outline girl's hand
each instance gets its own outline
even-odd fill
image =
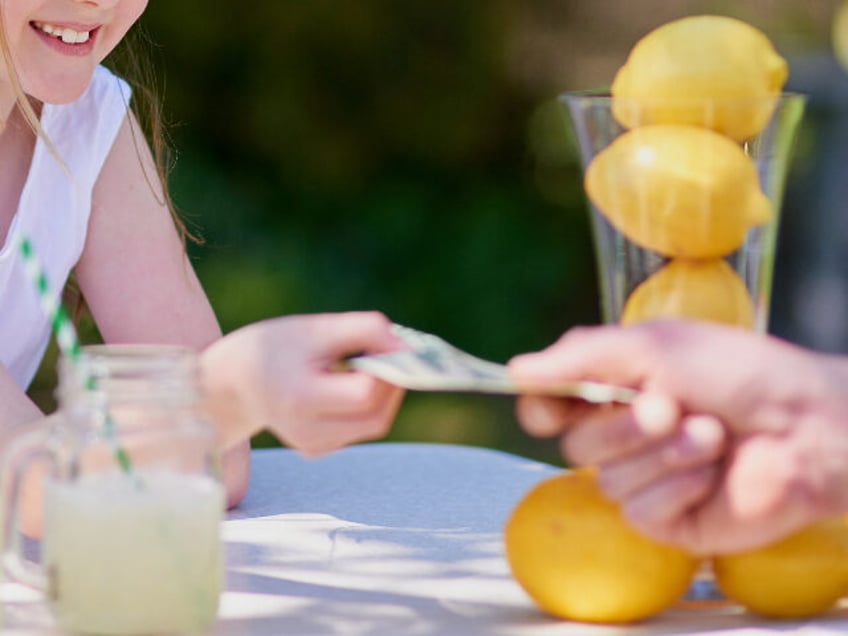
[[[208,348],[203,354],[202,363],[209,409],[217,423],[224,444],[228,445],[264,429],[269,430],[284,443],[309,455],[324,453],[347,444],[383,437],[389,430],[403,398],[402,390],[364,374],[335,370],[342,359],[353,354],[385,352],[402,348],[403,344],[391,332],[389,319],[377,312],[351,312],[347,313],[288,316],[254,323],[229,334]]]
[[[509,368],[518,385],[543,389],[565,380],[591,379],[637,388],[643,392],[629,407],[593,406],[581,403],[526,396],[519,400],[518,415],[528,433],[544,436],[562,435],[563,454],[577,463],[598,465],[601,485],[609,495],[621,502],[623,511],[632,523],[656,539],[675,543],[699,553],[730,552],[768,543],[820,517],[848,511],[848,412],[844,389],[848,381],[848,365],[842,360],[810,352],[770,337],[713,325],[663,321],[626,328],[606,327],[573,330],[546,351],[515,358]]]

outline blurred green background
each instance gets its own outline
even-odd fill
[[[764,29],[789,60],[830,59],[830,23],[836,2],[592,0],[358,0],[278,0],[249,7],[223,0],[152,1],[142,22],[159,75],[172,144],[177,151],[171,185],[180,213],[206,243],[191,248],[193,260],[225,331],[265,317],[291,313],[379,309],[398,322],[435,333],[474,354],[502,362],[517,353],[544,347],[570,326],[599,321],[592,245],[578,162],[566,118],[554,99],[560,91],[607,86],[633,42],[666,20],[697,13],[716,12],[740,17]],[[511,398],[413,393],[406,398],[390,439],[460,443],[497,448],[552,462],[560,461],[555,443],[528,439],[517,427]],[[49,409],[53,359],[49,355],[30,393]],[[810,133],[798,143],[801,161],[809,165],[817,147]],[[801,339],[784,316],[776,329]],[[799,252],[782,245],[788,270]],[[255,445],[275,444],[269,436],[258,436]],[[788,304],[789,293],[778,290],[775,297]]]

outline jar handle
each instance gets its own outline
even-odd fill
[[[47,588],[47,578],[39,563],[25,557],[20,526],[20,509],[22,485],[27,471],[32,463],[40,459],[46,459],[55,467],[56,457],[49,442],[52,431],[51,426],[25,433],[13,439],[0,460],[0,492],[3,498],[2,515],[2,564],[4,573],[11,579],[45,592]]]

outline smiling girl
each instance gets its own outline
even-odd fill
[[[17,237],[28,236],[41,257],[51,285],[59,289],[72,272],[104,342],[181,344],[199,350],[209,413],[217,428],[224,457],[224,478],[230,506],[241,500],[249,479],[249,436],[267,427],[285,442],[312,454],[327,451],[346,443],[382,436],[390,425],[402,398],[401,391],[358,373],[330,373],[334,361],[353,352],[376,352],[398,347],[385,316],[375,312],[280,317],[249,325],[223,337],[212,309],[187,258],[182,227],[172,212],[164,180],[132,110],[131,86],[101,65],[105,58],[119,44],[146,8],[147,0],[3,0],[0,21],[0,193],[0,449],[20,430],[46,419],[25,392],[41,362],[52,331],[14,248]]]

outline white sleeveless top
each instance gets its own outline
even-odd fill
[[[0,360],[23,391],[28,387],[39,366],[51,336],[51,326],[43,312],[32,282],[27,277],[17,249],[17,236],[27,236],[44,269],[53,292],[59,294],[82,253],[91,209],[92,190],[127,112],[130,90],[127,84],[103,67],[98,67],[85,94],[72,103],[60,105],[43,104],[40,124],[66,166],[62,167],[40,138],[36,141],[30,169],[5,243],[0,250]]]

